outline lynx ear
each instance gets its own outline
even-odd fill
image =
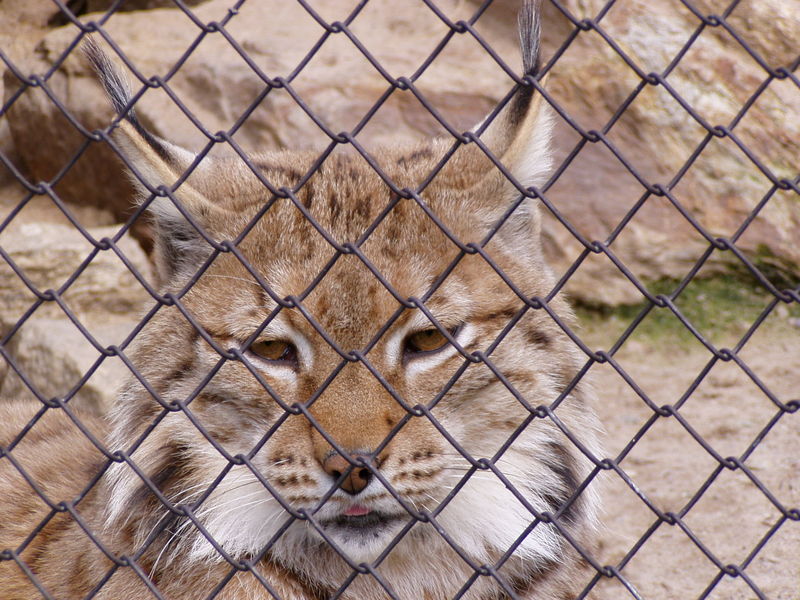
[[[125,118],[112,133],[113,140],[121,149],[132,180],[139,193],[139,202],[143,202],[151,196],[150,190],[163,186],[171,189],[195,160],[196,156],[187,150],[154,136],[140,124],[133,108],[127,109],[131,96],[127,83],[120,72],[90,36],[84,44],[84,51],[96,71],[103,86],[118,114],[125,114]],[[158,275],[161,284],[169,283],[178,277],[192,273],[210,254],[211,248],[194,224],[205,230],[223,212],[187,181],[183,181],[171,194],[195,224],[187,220],[171,198],[156,197],[147,207],[154,219],[156,227],[155,251]],[[195,173],[208,169],[208,159],[196,167]]]
[[[521,88],[483,132],[479,138],[517,182],[524,188],[543,185],[552,167],[550,144],[553,122],[550,106],[531,85]],[[514,254],[544,267],[540,249],[540,218],[537,200],[525,200],[517,208],[498,232],[498,242]],[[471,149],[478,172],[470,189],[470,195],[488,206],[490,218],[498,219],[521,194],[514,184],[478,147]],[[540,73],[539,46],[540,31],[537,1],[525,0],[519,16],[519,34],[525,75],[535,77]],[[480,132],[482,123],[474,129]]]
[[[549,106],[531,85],[519,89],[517,93],[481,134],[481,139],[484,143],[524,188],[542,184],[551,167],[550,142],[552,131],[552,118]],[[524,75],[536,78],[540,71],[539,43],[540,37],[540,25],[537,1],[529,0],[524,2],[518,17],[519,33]],[[481,122],[473,131],[480,131],[485,122]],[[492,167],[489,175],[498,170]],[[544,86],[546,77],[540,81]]]

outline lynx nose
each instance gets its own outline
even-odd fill
[[[366,467],[353,466],[341,454],[335,453],[327,457],[322,464],[323,468],[334,480],[338,480],[346,472],[346,476],[340,484],[340,488],[349,494],[355,495],[361,492],[368,484],[372,478],[372,472]],[[351,458],[354,460],[361,458],[366,462],[374,464],[374,461],[368,455],[362,454],[351,454]]]

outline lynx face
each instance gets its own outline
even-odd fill
[[[550,418],[535,417],[530,409],[557,401],[582,365],[570,341],[545,311],[526,308],[521,297],[547,296],[554,281],[541,256],[536,200],[524,199],[496,232],[497,224],[520,198],[519,192],[474,143],[459,148],[416,199],[399,197],[359,154],[336,151],[305,181],[316,155],[286,152],[252,156],[255,173],[239,159],[202,159],[152,136],[133,120],[121,122],[114,139],[141,185],[157,225],[156,249],[162,293],[171,292],[179,305],[161,307],[143,328],[132,360],[144,379],[129,383],[113,413],[112,450],[133,450],[129,463],[114,465],[104,480],[109,496],[106,530],[122,532],[133,549],[147,547],[142,560],[156,583],[171,571],[232,560],[265,560],[325,589],[336,590],[351,571],[342,556],[356,563],[374,561],[392,547],[380,568],[409,597],[451,597],[472,571],[458,553],[479,564],[493,563],[518,543],[503,572],[524,583],[565,560],[569,545],[554,526],[536,521],[535,513],[550,512],[577,540],[590,541],[597,506],[591,489],[575,493],[593,465]],[[549,117],[541,100],[523,89],[480,137],[522,186],[540,185],[549,166]],[[374,158],[397,189],[418,189],[452,144],[435,140],[412,149],[383,151]],[[559,422],[596,453],[596,424],[582,383],[557,403]],[[126,104],[118,78],[95,50],[93,57],[118,108]],[[145,190],[174,184],[188,167],[193,173],[166,198],[154,198]],[[536,39],[526,34],[525,71],[535,73]],[[151,486],[174,506],[189,507],[192,519],[170,513]],[[569,308],[557,297],[549,307],[567,320]],[[276,189],[293,190],[292,198],[274,198],[262,179]],[[363,587],[354,598],[384,597]],[[482,580],[471,588],[477,594],[491,585]],[[531,10],[522,26],[535,29]],[[228,243],[215,252],[208,240]],[[482,252],[463,253],[466,244]]]

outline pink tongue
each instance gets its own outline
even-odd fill
[[[352,516],[356,517],[360,516],[364,516],[370,513],[371,510],[363,506],[357,504],[348,508],[343,514],[345,516]]]

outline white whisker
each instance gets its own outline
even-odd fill
[[[184,531],[194,524],[192,520],[186,517],[184,522],[175,530],[160,551],[151,569],[149,577],[152,577],[162,556],[172,542],[172,541],[181,536]],[[262,490],[259,490],[221,504],[206,507],[202,510],[195,513],[195,519],[200,520],[207,515],[218,510],[222,507],[230,504],[258,494]],[[229,513],[267,503],[274,499],[267,496],[242,504],[227,512]]]
[[[170,503],[176,506],[187,505],[192,506],[195,501],[189,500],[195,493],[198,488],[208,489],[213,484],[214,479],[204,482],[198,483],[179,490],[167,498]],[[237,490],[245,486],[252,484],[253,480],[248,480],[226,489],[220,492],[216,498],[217,500],[224,495]],[[150,537],[161,522],[159,518],[143,539]],[[196,493],[199,498],[203,493]]]
[[[507,477],[518,477],[525,478],[530,477],[530,474],[522,471],[510,465],[498,465],[498,471]],[[453,466],[448,467],[443,467],[444,470],[453,470],[466,472],[471,470],[471,467]],[[473,471],[476,474],[482,473],[487,474],[494,474],[494,471],[482,469]]]
[[[503,481],[496,477],[486,474],[481,475],[475,474],[466,479],[462,476],[456,474],[446,475],[446,479],[459,482],[464,481],[468,483],[473,480],[504,485]],[[526,480],[514,477],[505,476],[507,480],[516,487],[527,489],[528,482]]]
[[[207,273],[203,276],[208,277],[223,278],[237,280],[242,281],[251,285],[254,285],[261,289],[264,289],[258,282],[239,277],[226,275],[211,274]]]
[[[199,519],[210,513],[218,510],[233,503],[241,502],[256,495],[260,494],[266,490],[260,489],[246,494],[223,502],[217,502],[209,504],[203,507],[194,514]],[[275,499],[270,496],[265,494],[263,498],[264,503]],[[251,503],[242,504],[239,508],[248,507]],[[219,500],[219,498],[215,498],[215,500]]]
[[[276,512],[263,522],[256,533],[255,538],[259,539],[262,532],[267,525],[271,525],[273,521],[277,520],[280,517],[288,515],[286,511]]]

